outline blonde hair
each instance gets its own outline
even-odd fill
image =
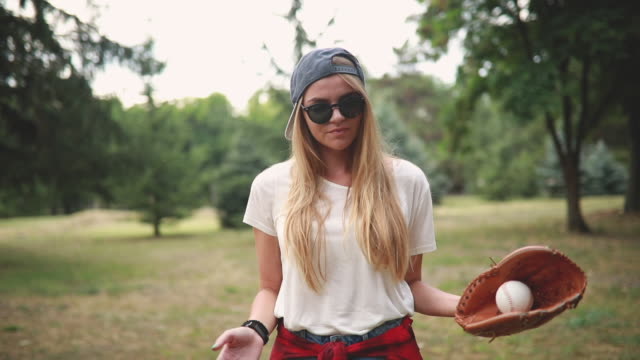
[[[349,228],[354,229],[360,247],[368,261],[378,270],[387,270],[399,281],[403,280],[409,264],[408,229],[399,204],[390,167],[390,156],[383,151],[383,142],[364,86],[356,76],[344,74],[337,74],[355,90],[364,96],[366,104],[358,134],[353,144],[352,181],[345,209],[350,209]],[[325,270],[326,264],[324,233],[324,222],[328,214],[321,205],[328,205],[321,191],[321,176],[325,173],[326,167],[320,156],[319,145],[308,129],[300,107],[301,100],[295,110],[295,119],[292,138],[291,151],[294,162],[292,170],[292,184],[286,204],[285,237],[285,248],[288,254],[292,254],[309,287],[318,293],[321,289],[326,278]],[[342,57],[334,57],[334,64],[352,65],[350,61]]]

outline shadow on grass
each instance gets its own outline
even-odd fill
[[[640,214],[625,214],[618,210],[608,210],[593,213],[586,217],[586,221],[590,225],[592,233],[587,235],[604,236],[612,236],[620,240],[637,242],[640,241]]]
[[[184,232],[186,233],[173,233],[169,235],[164,235],[157,237],[150,235],[134,235],[112,236],[106,236],[101,238],[102,240],[107,241],[135,242],[166,242],[175,241],[200,240],[204,237],[211,236],[214,234],[196,234],[190,233]]]
[[[95,235],[87,236],[96,242],[103,244],[107,243],[116,244],[171,244],[175,242],[183,242],[186,244],[200,243],[214,245],[221,248],[238,248],[253,247],[254,243],[254,238],[252,233],[246,229],[223,229],[205,233],[181,232],[175,232],[157,237],[147,234]]]
[[[8,246],[0,246],[0,293],[15,295],[33,295],[56,296],[68,294],[75,294],[94,295],[104,291],[121,288],[120,282],[126,280],[136,273],[136,269],[130,265],[116,262],[96,261],[95,259],[75,258],[61,254],[48,253]]]

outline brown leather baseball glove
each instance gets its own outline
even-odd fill
[[[567,309],[576,307],[583,296],[587,283],[586,275],[577,265],[561,252],[545,246],[526,246],[510,253],[499,262],[478,276],[467,286],[457,306],[455,320],[465,331],[474,335],[493,338],[513,334],[540,326],[547,322]],[[533,295],[534,301],[531,310],[524,312],[502,313],[498,310],[495,300],[496,292],[500,285],[509,280],[518,280],[528,285]]]

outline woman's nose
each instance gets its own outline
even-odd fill
[[[332,121],[341,121],[345,119],[344,115],[341,112],[338,104],[336,104],[331,106],[332,114],[330,119],[330,123]]]

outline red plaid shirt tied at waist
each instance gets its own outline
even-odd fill
[[[413,321],[407,315],[399,326],[390,329],[381,335],[349,345],[339,341],[320,344],[310,341],[294,334],[285,328],[281,319],[278,323],[278,333],[271,354],[270,360],[291,359],[306,357],[315,357],[319,360],[346,360],[359,357],[382,357],[388,360],[422,360],[416,340],[411,325]]]

